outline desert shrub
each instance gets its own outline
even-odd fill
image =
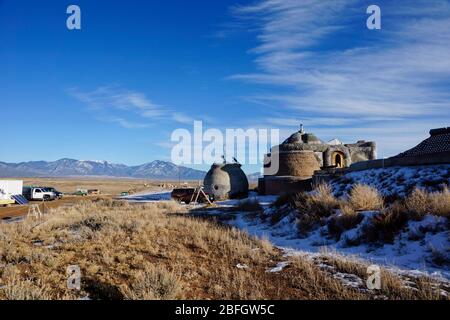
[[[448,189],[444,188],[443,192],[438,192],[430,194],[432,201],[431,200],[432,205],[431,212],[434,215],[450,218],[450,193]]]
[[[429,194],[425,191],[421,189],[417,188],[415,188],[411,194],[405,199],[405,204],[408,211],[415,215],[417,218],[421,218],[425,215],[429,213],[429,206],[428,202]]]
[[[114,208],[127,207],[129,206],[129,202],[128,201],[109,199],[111,198],[96,198],[98,199],[93,199],[92,202],[97,204],[98,205],[103,207]]]
[[[124,290],[124,296],[126,299],[137,300],[171,300],[176,298],[180,292],[181,286],[175,275],[160,267],[155,267],[151,265],[143,271],[138,272],[130,287]]]
[[[305,214],[300,214],[296,220],[296,224],[298,232],[301,237],[303,237],[307,236],[309,231],[310,231],[319,223],[320,219],[321,218],[316,215],[308,213],[303,213]]]
[[[20,280],[16,278],[12,278],[6,285],[2,290],[6,300],[50,300],[51,296],[49,293],[48,288],[40,283],[35,283],[29,279],[25,280]]]
[[[395,237],[406,225],[409,219],[409,216],[405,208],[400,202],[395,202],[392,206],[388,208],[383,210],[380,214],[376,216],[372,219],[372,223],[364,229],[364,237],[366,241],[371,242],[376,242],[376,241],[392,243]]]
[[[339,240],[341,235],[344,231],[349,230],[355,227],[362,221],[363,217],[360,213],[354,210],[350,205],[346,203],[342,203],[340,206],[340,215],[335,216],[330,219],[327,224],[327,227],[330,234],[335,236],[336,240]]]
[[[248,199],[247,199],[240,201],[236,207],[236,209],[240,211],[251,212],[258,211],[262,210],[262,207],[256,198],[250,198]]]
[[[352,206],[354,210],[366,211],[379,210],[383,207],[383,199],[378,190],[371,186],[360,184],[355,184],[352,188],[349,195],[349,202],[351,206]]]
[[[298,231],[301,236],[305,236],[313,227],[319,224],[324,225],[326,218],[333,214],[335,209],[339,206],[339,201],[334,196],[330,185],[326,184],[320,184],[312,193],[299,193],[291,196],[291,206],[297,209],[297,218],[296,222]]]
[[[297,215],[298,217],[296,222],[299,233],[301,236],[305,236],[313,227],[319,224],[321,225],[325,225],[326,218],[334,214],[335,210],[339,205],[339,200],[334,197],[330,185],[326,184],[321,184],[312,193],[300,193],[296,194],[291,197],[291,206],[297,209]]]
[[[334,213],[334,209],[336,209],[339,205],[339,201],[334,197],[331,186],[327,184],[321,184],[311,193],[306,195],[303,205],[300,202],[299,207],[303,211],[308,213],[313,214],[319,217],[325,217],[329,216]]]
[[[406,207],[411,214],[416,218],[421,218],[427,214],[429,214],[446,217],[450,217],[450,191],[446,188],[441,192],[430,193],[422,189],[416,188],[405,200]]]
[[[160,209],[174,213],[175,212],[181,212],[185,211],[181,204],[174,200],[169,200],[171,201],[160,201],[156,203],[157,208]]]

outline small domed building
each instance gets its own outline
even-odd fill
[[[226,199],[233,199],[246,198],[248,195],[249,183],[246,175],[241,168],[241,164],[237,163],[226,163],[217,163],[213,164],[204,179],[204,188],[205,192],[214,195],[215,199],[221,200]]]
[[[343,168],[348,167],[353,163],[363,161],[376,159],[376,146],[375,142],[368,142],[361,140],[352,144],[343,144],[337,138],[325,143],[312,133],[305,133],[302,125],[301,129],[293,134],[280,145],[273,147],[270,153],[266,155],[264,170],[264,178],[259,179],[258,189],[261,194],[277,194],[310,190],[313,173],[323,168]]]

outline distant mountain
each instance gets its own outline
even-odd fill
[[[199,180],[203,179],[206,173],[202,171],[176,165],[170,162],[160,161],[157,160],[152,162],[137,166],[127,166],[123,164],[116,164],[105,161],[89,161],[69,159],[61,159],[53,162],[37,161],[17,163],[8,163],[0,162],[0,177],[44,177],[85,176],[125,177],[132,178],[139,178],[163,180],[175,179],[194,180]]]

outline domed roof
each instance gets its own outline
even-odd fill
[[[204,187],[206,192],[214,195],[216,199],[239,198],[246,197],[248,194],[248,190],[249,186],[247,177],[242,169],[240,163],[223,163],[219,164],[215,163],[211,167],[204,179]]]
[[[292,144],[304,144],[302,143],[309,144],[323,144],[323,140],[322,142],[317,136],[312,133],[305,133],[305,132],[301,130],[293,134],[287,139],[283,142],[283,145]]]
[[[302,133],[299,131],[293,134],[282,143],[283,145],[288,144],[294,144],[303,143],[302,137],[303,133]]]
[[[322,142],[317,136],[312,133],[306,133],[302,135],[302,139],[304,143],[311,144],[323,144],[323,140]]]

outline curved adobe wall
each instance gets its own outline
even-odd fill
[[[317,160],[313,151],[296,151],[284,152],[282,151],[276,154],[272,154],[272,159],[278,155],[279,159],[279,168],[278,172],[275,176],[293,176],[298,177],[311,178],[315,170],[320,170],[320,166]],[[267,170],[264,171],[267,173]]]
[[[204,187],[206,192],[214,195],[216,199],[241,198],[247,196],[249,187],[248,180],[245,174],[242,170],[240,164],[229,163],[225,164],[214,164],[204,178]]]

